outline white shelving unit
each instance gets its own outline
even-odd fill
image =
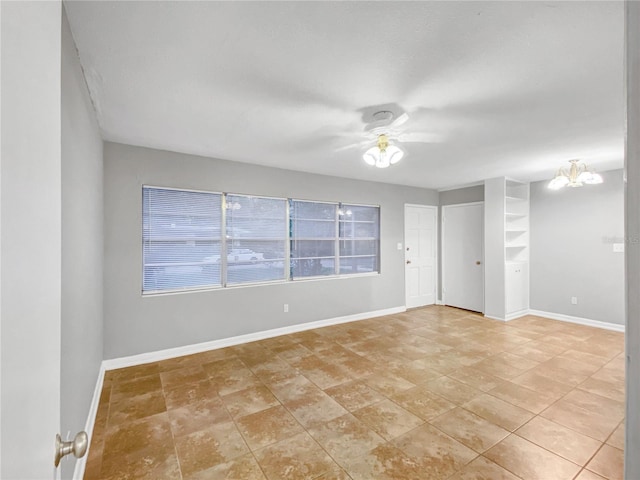
[[[508,320],[525,314],[529,307],[529,184],[501,177],[485,181],[485,315],[497,319]]]

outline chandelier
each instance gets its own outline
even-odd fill
[[[404,154],[404,152],[398,147],[390,144],[386,134],[380,134],[378,137],[376,146],[369,149],[363,154],[363,159],[368,165],[375,166],[378,168],[386,168],[400,161]]]
[[[599,184],[603,182],[601,175],[590,170],[587,167],[584,163],[578,163],[579,160],[569,160],[570,165],[569,170],[563,168],[559,168],[554,178],[549,182],[548,187],[549,189],[556,190],[566,187],[580,187],[584,184],[592,185],[593,184]]]

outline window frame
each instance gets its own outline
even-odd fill
[[[372,204],[318,200],[312,200],[290,197],[282,197],[263,195],[254,195],[242,193],[213,191],[209,190],[161,186],[148,184],[141,184],[141,210],[142,214],[140,224],[141,240],[141,261],[140,290],[142,297],[148,297],[206,291],[218,291],[222,290],[283,283],[331,279],[342,279],[358,277],[380,275],[381,271],[382,241],[381,235],[382,219],[381,206],[377,204]],[[144,192],[145,188],[154,189],[220,195],[221,199],[220,206],[220,247],[221,255],[220,284],[187,287],[155,290],[144,290],[145,247],[144,238]],[[284,278],[279,279],[228,284],[227,239],[227,195],[280,200],[285,201],[285,266]],[[293,201],[333,205],[335,209],[333,222],[335,226],[333,237],[326,237],[334,242],[334,270],[332,274],[326,275],[298,276],[292,275],[292,252],[291,247],[294,239],[292,229],[291,205]],[[378,210],[377,237],[373,239],[377,244],[377,251],[376,260],[377,270],[370,272],[340,273],[340,242],[345,239],[340,237],[340,210],[343,205],[374,208]]]

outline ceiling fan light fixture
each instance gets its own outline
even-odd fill
[[[398,147],[394,145],[389,145],[388,138],[384,133],[378,136],[377,145],[367,150],[363,155],[363,159],[368,165],[377,167],[378,168],[386,168],[399,162],[404,155],[404,152]]]
[[[548,188],[554,190],[558,190],[564,187],[572,187],[570,188],[582,187],[584,184],[591,185],[603,183],[601,175],[590,170],[587,167],[584,163],[578,163],[578,160],[570,160],[570,166],[568,171],[562,168],[558,170],[554,178],[548,183]]]

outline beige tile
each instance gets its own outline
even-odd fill
[[[510,434],[510,432],[486,420],[463,408],[458,407],[430,421],[430,423],[450,436],[463,444],[479,453],[482,453],[503,439]]]
[[[625,387],[624,383],[612,383],[591,377],[579,384],[577,388],[595,394],[620,402],[625,402]]]
[[[103,459],[103,463],[111,457],[116,459],[120,456],[127,453],[131,453],[144,448],[151,448],[156,451],[159,452],[173,449],[171,431],[168,417],[166,412],[110,427],[106,431],[104,435]]]
[[[472,412],[509,431],[513,431],[531,419],[535,415],[524,409],[511,404],[488,394],[484,394],[475,398],[463,405],[464,408]]]
[[[568,428],[539,416],[534,418],[515,432],[518,435],[550,451],[579,465],[584,465],[602,445],[599,441],[574,431]]]
[[[528,480],[572,480],[579,471],[580,467],[516,435],[512,434],[508,437],[485,453],[486,457],[519,476]]]
[[[503,384],[505,380],[484,372],[473,367],[465,367],[448,374],[448,377],[468,385],[476,389],[486,392]]]
[[[443,376],[435,380],[426,383],[425,386],[429,391],[438,395],[458,405],[464,404],[483,392],[463,383],[462,383],[447,376]]]
[[[151,480],[160,479],[175,479],[180,478],[180,469],[178,461],[174,451],[166,449],[162,450],[157,450],[153,448],[144,448],[130,453],[125,453],[116,457],[107,458],[102,462],[100,474],[98,478],[102,480],[119,480],[131,478]]]
[[[353,412],[353,415],[363,422],[378,434],[387,440],[390,440],[424,423],[424,421],[390,400],[386,400]]]
[[[235,418],[257,412],[281,404],[278,400],[265,385],[255,387],[251,387],[237,392],[222,396],[222,400],[230,414]]]
[[[185,406],[191,404],[218,398],[217,391],[213,388],[208,380],[177,386],[172,389],[164,389],[164,395],[167,408],[176,408]]]
[[[231,418],[220,398],[216,397],[203,399],[197,402],[187,404],[181,407],[169,409],[168,413],[171,425],[172,434],[176,437],[192,433],[199,430],[204,429],[219,423],[225,423],[231,421]]]
[[[313,479],[333,469],[337,466],[327,454],[307,433],[303,432],[290,438],[264,448],[254,453],[255,457],[269,480],[276,480],[285,479],[289,480],[306,479]]]
[[[423,473],[422,478],[446,478],[459,470],[477,456],[477,453],[431,425],[426,424],[416,428],[396,439],[392,443],[421,466]]]
[[[283,406],[279,405],[262,411],[238,418],[236,422],[239,430],[243,436],[246,442],[252,450],[256,450],[266,446],[291,437],[303,431],[303,427],[296,420]]]
[[[369,451],[386,442],[385,440],[351,414],[342,416],[309,430],[310,435],[321,445],[338,464],[344,466],[351,459],[365,454]]]
[[[478,363],[473,367],[491,375],[507,380],[511,379],[539,365],[539,362],[521,357],[508,352],[504,352],[493,356]]]
[[[624,456],[623,451],[609,445],[605,444],[596,454],[592,460],[586,465],[587,469],[600,475],[609,480],[622,480],[624,475]]]
[[[254,457],[249,453],[228,462],[222,463],[189,475],[183,476],[183,480],[266,480],[266,478]]]
[[[576,480],[606,480],[605,478],[590,471],[586,469],[583,469],[580,473],[575,479]]]
[[[445,412],[454,408],[455,404],[444,398],[431,392],[424,384],[402,392],[391,397],[392,400],[423,420],[429,420],[438,416]]]
[[[325,392],[349,411],[357,410],[371,404],[379,402],[386,398],[382,395],[368,386],[361,380],[346,383],[326,389]]]
[[[447,479],[449,480],[521,480],[510,472],[482,456],[478,456],[478,457],[465,466],[462,470]]]
[[[552,405],[539,415],[571,429],[582,434],[603,442],[605,441],[618,425],[620,420],[615,418],[593,412],[577,406],[568,401],[561,400]]]
[[[284,403],[284,405],[297,420],[306,428],[311,428],[315,426],[329,421],[348,413],[341,405],[328,395],[321,390],[309,390],[308,394],[299,397],[295,399]]]
[[[180,437],[175,438],[175,447],[177,451],[181,470],[184,476],[224,463],[249,452],[248,448],[233,422],[227,422]]]
[[[165,371],[160,374],[163,389],[171,388],[204,381],[208,379],[208,378],[201,365],[193,366]]]
[[[409,389],[416,385],[406,380],[391,374],[374,374],[363,379],[366,384],[383,395],[389,396]]]
[[[624,420],[614,431],[611,435],[607,440],[606,443],[614,447],[619,449],[624,450],[625,436],[625,425]]]
[[[164,396],[160,390],[156,390],[142,395],[136,395],[129,398],[120,397],[121,400],[111,403],[108,413],[108,426],[112,426],[154,415],[166,411],[166,406]]]
[[[490,394],[514,405],[525,409],[533,413],[538,414],[557,400],[563,395],[559,393],[540,391],[535,391],[511,382],[506,383],[489,391]]]
[[[528,371],[523,374],[518,376],[511,380],[511,382],[537,392],[542,393],[550,393],[554,398],[558,398],[569,392],[573,387],[564,383],[560,383],[545,376],[536,371]]]
[[[110,400],[112,402],[116,402],[124,398],[130,398],[137,395],[143,395],[162,390],[162,386],[159,374],[147,375],[149,376],[139,377],[132,380],[115,383],[112,385]]]
[[[379,446],[364,455],[350,459],[345,467],[346,471],[353,480],[398,480],[402,479],[413,480],[427,479],[421,464],[407,455],[399,449],[387,443]]]

